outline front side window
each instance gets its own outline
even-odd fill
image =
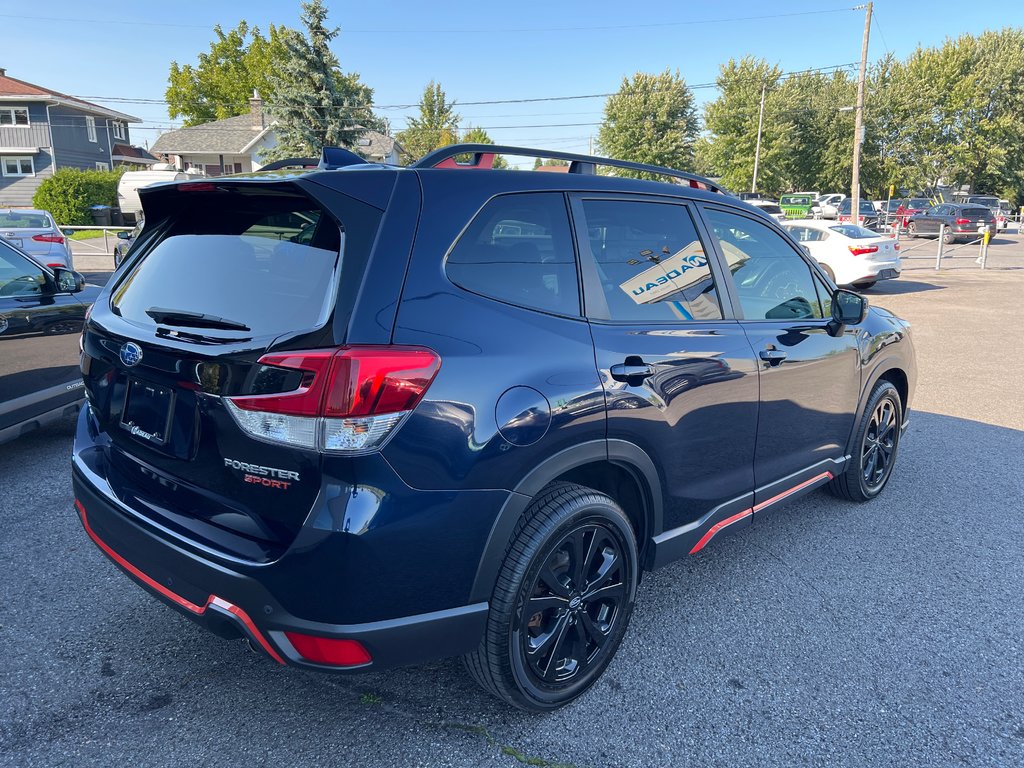
[[[561,193],[531,193],[501,196],[493,199],[481,210],[449,254],[446,263],[446,274],[453,283],[472,292],[518,306],[565,315],[578,315],[580,311],[577,270],[565,201]]]
[[[0,240],[0,297],[13,297],[36,296],[41,295],[44,291],[46,283],[46,275],[42,268],[20,254]]]
[[[0,159],[0,170],[2,170],[3,176],[11,177],[18,176],[34,176],[34,165],[32,156],[5,156]]]
[[[87,137],[90,142],[97,142],[97,138],[95,118],[91,116],[87,116],[85,119],[86,123]]]
[[[671,322],[723,319],[718,291],[702,244],[689,211],[685,206],[666,203],[614,200],[584,200],[582,204],[590,247],[611,320],[625,322]]]
[[[705,215],[720,245],[735,281],[744,317],[749,320],[821,319],[823,312],[813,280],[810,266],[804,260],[782,237],[766,225],[749,218],[721,210],[708,208]]]

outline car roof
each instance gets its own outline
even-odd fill
[[[0,213],[12,213],[35,214],[43,214],[50,216],[48,211],[40,209],[18,208],[0,208]]]

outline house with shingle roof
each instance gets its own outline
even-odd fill
[[[209,122],[164,133],[153,144],[151,151],[182,170],[199,169],[208,176],[257,171],[265,164],[261,159],[266,151],[277,145],[276,123],[265,116],[262,99],[254,92],[248,114]],[[373,161],[397,164],[400,156],[404,151],[394,138],[375,131],[367,131],[352,149]]]
[[[50,89],[8,76],[5,69],[0,68],[0,207],[31,207],[34,193],[43,180],[61,168],[110,169],[118,165],[141,167],[156,163],[157,159],[144,150],[131,144],[128,124],[142,122],[138,118]]]

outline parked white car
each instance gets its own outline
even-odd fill
[[[753,199],[745,201],[749,204],[760,209],[764,213],[781,222],[786,220],[786,216],[777,202],[767,200]]]
[[[838,193],[822,195],[815,203],[813,208],[816,218],[829,219],[836,219],[840,202],[846,198],[846,195]]]
[[[862,289],[870,288],[879,280],[898,278],[901,272],[901,262],[898,242],[892,238],[850,223],[840,223],[824,220],[805,220],[788,220],[784,225],[787,230],[821,265],[837,285],[850,285]]]

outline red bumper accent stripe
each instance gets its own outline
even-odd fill
[[[795,486],[782,492],[767,500],[733,515],[717,523],[709,529],[699,541],[694,545],[689,554],[693,555],[701,551],[712,538],[723,529],[773,504],[778,502],[795,493],[823,479],[831,480],[833,476],[831,472],[826,471]]]
[[[193,614],[203,615],[211,604],[229,612],[240,620],[252,636],[271,657],[281,665],[287,662],[277,653],[244,610],[224,599],[212,594],[207,599],[204,605],[199,606],[157,582],[117,553],[96,534],[89,523],[86,510],[79,500],[75,499],[74,504],[80,515],[84,529],[97,546],[109,557],[133,576],[155,591]]]

